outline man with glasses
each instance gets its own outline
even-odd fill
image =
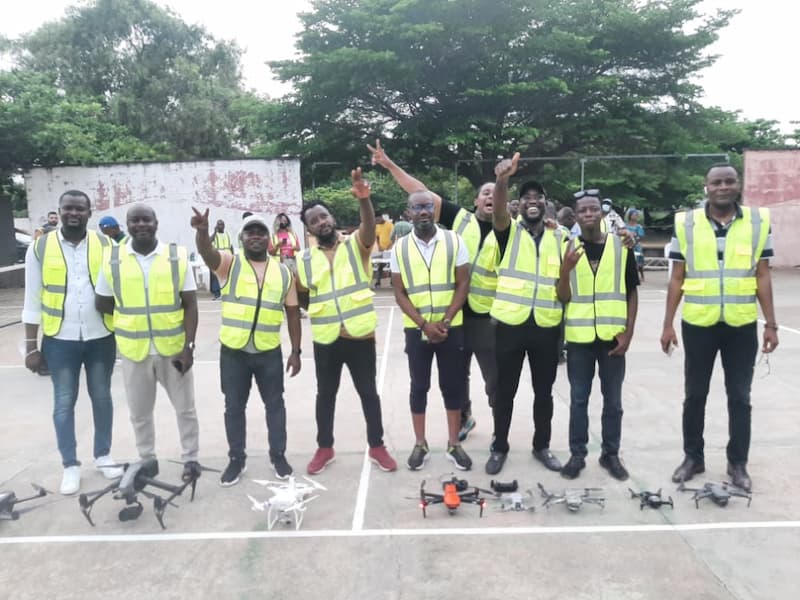
[[[567,368],[570,385],[570,411],[569,432],[570,458],[560,472],[567,479],[575,479],[584,467],[588,441],[588,405],[596,364],[601,384],[603,400],[602,419],[602,451],[598,463],[620,482],[628,478],[628,473],[619,457],[622,420],[622,387],[625,371],[625,356],[632,339],[638,305],[638,275],[632,249],[624,246],[621,237],[601,229],[603,214],[598,190],[590,189],[576,193],[575,215],[581,230],[579,238],[570,240],[563,258],[557,287],[558,297],[565,305],[565,338],[568,344]]]
[[[678,305],[683,297],[682,334],[685,350],[685,396],[682,421],[685,459],[671,477],[674,482],[686,481],[705,470],[703,437],[705,406],[716,355],[720,352],[728,403],[729,441],[727,448],[727,472],[733,484],[749,492],[753,484],[746,469],[751,435],[751,410],[750,393],[758,345],[757,332],[757,301],[761,307],[765,320],[762,349],[763,354],[770,354],[778,345],[777,325],[774,310],[769,260],[773,255],[769,209],[744,207],[739,204],[741,186],[737,171],[729,164],[716,164],[706,174],[707,202],[701,207],[675,214],[675,232],[669,254],[673,267],[669,284],[661,342],[662,351],[669,354],[678,343],[673,324]]]
[[[519,194],[519,220],[513,220],[507,207],[509,178],[516,173],[520,156],[517,152],[513,158],[501,161],[495,168],[496,178],[493,196],[493,239],[484,246],[482,253],[489,253],[498,275],[497,288],[490,315],[497,322],[496,336],[498,383],[494,412],[494,438],[485,470],[490,476],[499,473],[505,463],[509,449],[508,437],[512,418],[513,402],[518,389],[523,363],[527,354],[533,385],[533,424],[532,455],[549,470],[559,471],[562,465],[550,449],[553,407],[552,388],[558,367],[560,329],[563,308],[556,295],[556,287],[564,244],[568,236],[559,228],[545,227],[546,199],[544,187],[539,182],[529,181],[521,186]]]
[[[367,146],[372,154],[372,162],[386,168],[406,192],[428,191],[434,203],[434,221],[441,226],[456,232],[465,243],[470,263],[470,281],[468,298],[463,307],[465,360],[465,377],[467,384],[465,405],[462,409],[459,440],[463,441],[477,424],[472,415],[469,388],[472,354],[476,357],[483,378],[489,406],[493,408],[497,386],[497,371],[495,357],[495,337],[494,326],[489,314],[496,284],[493,266],[482,262],[480,251],[492,231],[493,195],[494,182],[486,182],[479,188],[473,203],[475,207],[474,211],[467,210],[451,202],[444,201],[440,196],[428,190],[424,184],[407,173],[392,161],[381,146],[377,139],[375,147]]]
[[[435,206],[433,195],[425,189],[409,194],[408,205],[414,227],[410,234],[400,239],[392,250],[391,261],[392,282],[396,300],[404,314],[405,346],[410,372],[410,401],[415,440],[415,446],[407,462],[408,469],[420,470],[430,454],[425,432],[427,396],[430,385],[432,359],[436,356],[439,375],[439,385],[444,401],[447,415],[448,437],[447,456],[459,470],[469,470],[473,463],[459,443],[458,436],[462,409],[466,393],[466,381],[464,375],[464,342],[462,306],[466,300],[469,286],[469,258],[464,242],[457,233],[439,228],[434,222]]]

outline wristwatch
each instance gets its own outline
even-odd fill
[[[449,329],[451,325],[451,320],[449,319],[444,319],[442,322],[442,323],[445,327]]]
[[[190,341],[186,343],[186,346],[189,350],[194,351],[195,347],[195,343],[194,341]]]
[[[291,354],[301,355],[302,351],[301,348],[295,348],[291,350]]]

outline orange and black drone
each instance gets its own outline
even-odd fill
[[[443,493],[434,493],[425,491],[425,479],[420,484],[420,501],[419,505],[422,510],[423,517],[427,517],[426,510],[429,505],[443,504],[452,516],[463,503],[475,504],[479,506],[479,516],[482,517],[483,511],[486,506],[486,501],[480,494],[493,495],[493,492],[476,487],[470,487],[466,480],[460,480],[453,476],[449,479],[442,482]]]

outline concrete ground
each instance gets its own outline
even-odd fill
[[[768,362],[758,365],[753,386],[753,440],[749,467],[755,489],[752,505],[736,498],[724,509],[705,502],[697,509],[688,494],[677,492],[669,477],[681,459],[682,347],[669,358],[658,347],[665,296],[666,273],[649,272],[641,293],[636,334],[628,358],[624,398],[623,456],[632,480],[619,484],[597,465],[601,401],[597,385],[591,403],[591,444],[588,465],[576,485],[602,487],[607,500],[604,510],[590,504],[574,515],[561,506],[543,509],[537,493],[535,512],[499,512],[491,502],[482,519],[470,504],[451,516],[440,506],[430,507],[424,520],[414,497],[424,476],[430,490],[453,471],[443,452],[446,440],[444,411],[438,391],[430,392],[428,438],[434,454],[423,471],[411,472],[403,466],[413,444],[401,316],[388,289],[379,290],[378,370],[387,446],[402,466],[397,473],[382,473],[365,461],[365,427],[350,378],[343,376],[336,422],[336,461],[315,479],[329,488],[311,505],[300,532],[278,525],[268,533],[263,513],[251,512],[247,493],[264,500],[269,494],[249,478],[269,478],[263,410],[255,393],[248,408],[248,477],[232,489],[219,487],[216,473],[203,474],[194,503],[183,497],[165,513],[168,530],[161,532],[148,500],[139,521],[118,522],[120,502],[109,499],[96,505],[94,529],[82,518],[76,498],[57,495],[61,472],[51,421],[52,390],[49,381],[23,369],[16,345],[23,336],[21,324],[0,329],[0,369],[7,389],[2,402],[8,416],[0,424],[0,488],[24,495],[33,481],[57,492],[16,522],[0,522],[0,598],[141,598],[232,597],[379,599],[420,598],[691,598],[696,599],[795,598],[800,541],[800,436],[800,408],[794,400],[793,371],[800,363],[800,272],[775,271],[774,283],[781,345]],[[194,375],[201,434],[201,460],[205,465],[223,469],[227,462],[218,366],[219,305],[203,296]],[[303,372],[286,383],[290,461],[299,475],[315,449],[314,397],[315,384],[309,323],[304,321]],[[517,479],[522,488],[562,489],[570,484],[532,460],[530,374],[524,372],[511,434],[512,451],[500,479]],[[718,364],[707,408],[706,438],[708,471],[699,481],[725,479],[726,410],[721,369]],[[474,364],[472,394],[478,426],[464,445],[476,463],[473,471],[459,474],[475,485],[490,486],[484,470],[492,423]],[[181,467],[165,460],[180,457],[174,415],[166,396],[159,392],[156,410],[157,440],[163,478],[177,482]],[[91,467],[92,424],[88,399],[83,390],[76,409],[79,456],[84,462],[82,490],[95,490],[106,483]],[[119,461],[136,459],[120,370],[112,376],[116,412],[113,454]],[[564,367],[560,367],[555,389],[552,451],[566,461],[569,388]],[[675,509],[640,510],[627,487],[663,490],[675,500]],[[6,310],[19,310],[22,294],[3,298]]]

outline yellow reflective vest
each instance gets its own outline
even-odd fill
[[[563,317],[563,306],[558,299],[556,291],[565,244],[565,240],[561,230],[544,230],[538,249],[534,239],[526,229],[516,221],[511,221],[508,241],[504,255],[497,268],[498,272],[497,289],[491,311],[491,316],[500,322],[510,325],[519,325],[528,320],[532,310],[536,324],[542,327],[555,327],[560,325]]]
[[[325,253],[317,247],[309,247],[302,252],[298,265],[298,279],[302,286],[309,290],[309,301],[308,314],[311,321],[312,337],[315,342],[326,344],[332,343],[339,337],[342,326],[352,337],[364,337],[374,332],[377,324],[377,317],[372,300],[374,293],[370,288],[371,276],[366,273],[361,257],[357,235],[352,235],[339,242],[335,252],[332,266]]]
[[[188,260],[186,248],[174,244],[164,245],[151,264],[147,288],[142,269],[128,244],[120,246],[113,246],[107,250],[104,273],[113,293],[115,304],[113,317],[117,346],[121,354],[132,361],[139,362],[145,359],[149,353],[151,339],[160,356],[173,356],[181,352],[185,343],[184,312],[180,292],[184,284]]]
[[[455,277],[457,253],[460,241],[455,232],[439,228],[439,238],[436,243],[429,268],[411,234],[402,238],[395,245],[403,285],[412,304],[426,321],[431,322],[442,321],[455,293],[456,284]],[[459,310],[451,321],[451,326],[460,326],[463,321],[463,311]],[[404,328],[414,328],[418,327],[411,318],[404,314]]]
[[[590,343],[598,339],[609,342],[617,335],[625,330],[627,319],[627,293],[625,277],[628,253],[618,235],[606,234],[605,246],[595,274],[592,269],[584,251],[570,275],[571,300],[566,305],[565,336],[566,342],[583,343]]]
[[[283,320],[283,304],[292,281],[288,268],[275,260],[267,260],[263,283],[260,289],[255,270],[240,251],[234,256],[227,281],[221,291],[222,309],[222,322],[219,338],[221,343],[232,349],[240,349],[246,346],[252,332],[254,345],[257,350],[264,351],[274,349],[280,345],[280,327]]]
[[[698,326],[710,326],[722,321],[732,326],[740,326],[757,321],[756,293],[757,289],[756,269],[766,242],[770,225],[770,216],[768,208],[741,207],[742,216],[733,220],[725,237],[725,249],[721,266],[718,258],[717,239],[713,228],[702,207],[675,215],[675,233],[685,260],[685,276],[683,284],[683,321]]]
[[[492,251],[482,252],[487,243],[491,244],[490,235],[493,239],[493,233],[488,234],[481,247],[481,234],[479,222],[475,214],[462,208],[458,212],[453,223],[453,231],[461,236],[467,249],[470,262],[470,283],[468,297],[469,306],[475,313],[486,314],[490,312],[497,284],[497,275],[495,270],[494,255]]]
[[[232,245],[230,235],[226,232],[221,232],[223,233],[216,232],[212,241],[214,247],[218,249],[228,250],[232,250]]]
[[[53,336],[58,334],[62,326],[64,314],[64,306],[66,298],[68,270],[57,229],[41,236],[35,241],[34,254],[41,265],[42,275],[41,307],[42,313],[42,328],[44,335]],[[87,260],[91,285],[95,287],[101,267],[104,249],[111,246],[112,242],[108,237],[95,231],[87,230],[86,234]],[[114,331],[111,315],[103,315],[104,326],[110,331]]]

